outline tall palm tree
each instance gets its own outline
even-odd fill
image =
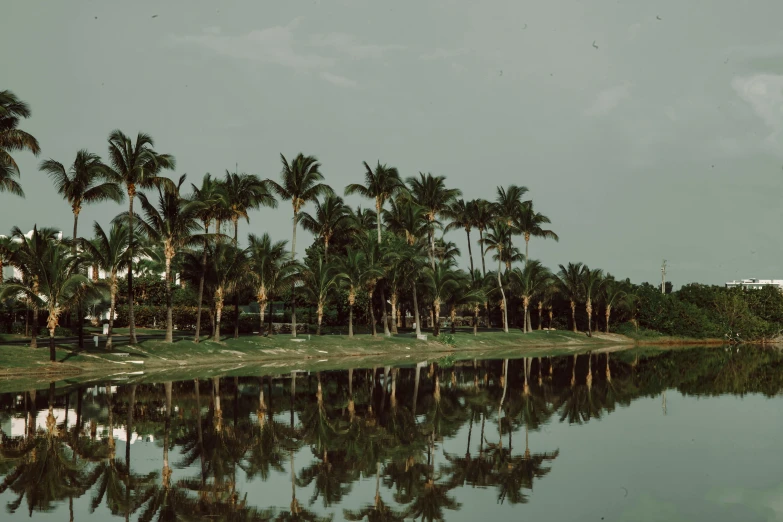
[[[202,221],[205,235],[203,241],[201,267],[199,283],[196,323],[194,342],[198,343],[200,340],[201,318],[204,290],[204,279],[206,270],[209,235],[209,229],[212,221],[218,218],[221,208],[226,206],[225,201],[226,195],[221,182],[213,178],[210,173],[203,175],[201,186],[197,187],[191,183],[192,191],[191,199],[200,203],[195,216]]]
[[[559,237],[554,231],[542,228],[542,225],[551,223],[550,219],[546,216],[533,210],[533,201],[526,201],[522,206],[520,214],[516,218],[513,225],[522,233],[525,241],[525,259],[528,259],[528,245],[531,237],[537,237],[545,239],[552,239],[559,242]]]
[[[36,252],[25,247],[20,248],[18,259],[25,272],[35,277],[25,279],[12,279],[0,287],[0,300],[21,295],[33,302],[37,308],[48,310],[47,328],[49,332],[49,340],[50,362],[56,362],[55,343],[55,332],[60,315],[74,305],[89,292],[97,293],[88,278],[78,272],[78,258],[72,254],[66,243],[51,241],[43,241],[44,247]],[[17,237],[22,235],[20,230],[16,229],[13,234]],[[32,236],[39,235],[35,228]]]
[[[147,235],[152,241],[162,244],[165,259],[166,303],[166,331],[165,342],[173,343],[172,275],[171,266],[176,254],[184,247],[200,240],[194,233],[199,227],[197,212],[203,204],[199,202],[185,199],[180,194],[180,189],[186,179],[186,175],[182,175],[174,190],[170,187],[162,188],[158,186],[158,199],[157,206],[153,205],[143,193],[139,193],[139,199],[146,218],[140,223]]]
[[[409,198],[398,196],[390,201],[390,210],[384,209],[384,220],[388,229],[398,235],[404,236],[405,240],[409,245],[413,245],[419,238],[426,234],[428,226],[425,208]]]
[[[362,235],[368,230],[376,228],[376,216],[374,212],[366,208],[363,209],[360,204],[355,210],[349,207],[350,227],[351,232],[355,235]]]
[[[317,258],[309,257],[305,261],[302,273],[302,278],[305,290],[311,299],[316,302],[317,310],[317,330],[316,335],[321,335],[321,329],[324,309],[329,292],[336,288],[340,277],[335,267],[325,262],[324,258],[319,255]]]
[[[37,156],[40,152],[40,147],[35,137],[28,133],[18,128],[20,119],[31,117],[31,111],[28,105],[19,99],[10,90],[2,90],[0,94],[0,192],[8,192],[24,198],[24,192],[16,179],[20,174],[18,166],[10,152],[28,150]]]
[[[571,313],[572,328],[573,332],[577,332],[576,319],[575,320],[576,303],[581,300],[583,292],[583,287],[582,274],[585,266],[580,262],[577,263],[570,263],[566,266],[560,264],[557,276],[557,284],[559,289],[565,297],[569,300]]]
[[[510,274],[514,285],[516,287],[523,302],[524,316],[524,332],[527,333],[533,330],[530,319],[529,310],[531,299],[543,292],[548,285],[551,279],[551,272],[537,260],[530,260],[524,264],[523,269],[515,268]]]
[[[128,227],[123,223],[114,222],[108,236],[96,220],[93,225],[94,239],[84,243],[88,261],[93,265],[93,269],[97,267],[105,271],[108,277],[108,284],[110,296],[110,303],[108,333],[106,347],[109,351],[112,347],[112,338],[118,288],[118,275],[121,270],[125,269],[130,262],[128,243]]]
[[[323,202],[315,200],[315,213],[312,215],[306,212],[301,213],[300,220],[303,228],[312,233],[323,241],[324,249],[324,261],[328,263],[328,252],[330,242],[334,234],[349,227],[351,219],[349,208],[344,203],[341,197],[332,194],[328,194],[324,197]]]
[[[207,271],[205,281],[209,282],[209,286],[213,292],[213,296],[215,320],[215,326],[213,334],[213,342],[220,342],[220,329],[225,296],[234,291],[245,282],[249,272],[249,262],[247,256],[247,250],[236,247],[232,244],[218,242],[209,246]]]
[[[134,199],[137,193],[137,189],[150,189],[162,183],[171,183],[169,179],[158,177],[163,169],[175,169],[176,163],[175,158],[168,154],[157,153],[154,149],[154,141],[150,135],[139,132],[135,142],[119,130],[113,130],[108,139],[110,168],[107,172],[107,178],[111,181],[125,185],[129,201],[128,219],[129,235],[129,247],[131,262],[128,267],[128,288],[129,302],[128,306],[129,340],[130,344],[136,344],[133,290],[133,258],[134,248],[133,243],[135,226],[134,221]]]
[[[430,248],[430,260],[431,268],[435,270],[435,238],[434,234],[436,218],[451,204],[453,200],[462,195],[461,189],[448,189],[445,184],[445,176],[434,176],[430,173],[420,173],[418,178],[410,177],[406,179],[412,198],[425,209],[428,226],[428,232]]]
[[[345,189],[345,195],[358,194],[366,198],[374,199],[376,211],[377,243],[381,243],[381,215],[385,202],[398,192],[405,188],[398,171],[395,167],[390,167],[378,161],[377,165],[374,171],[366,162],[362,162],[365,168],[365,184],[349,184]]]
[[[370,320],[372,327],[372,337],[377,336],[374,307],[373,303],[375,290],[378,285],[378,281],[383,277],[385,270],[384,255],[380,245],[374,241],[371,234],[367,232],[360,242],[364,257],[363,285],[368,294],[368,298],[370,315]],[[384,333],[389,336],[388,325],[384,325]],[[382,319],[386,321],[385,304],[384,305]],[[382,301],[385,296],[381,295]]]
[[[317,200],[318,196],[334,192],[329,186],[321,182],[324,178],[320,171],[320,165],[314,156],[305,156],[300,152],[290,164],[283,154],[280,155],[283,168],[281,172],[281,184],[271,179],[267,180],[271,189],[283,200],[290,200],[293,208],[293,226],[291,260],[296,261],[296,234],[300,212],[303,206],[308,202]],[[296,306],[295,291],[292,291],[292,337],[296,338]]]
[[[472,253],[472,247],[470,237],[470,233],[476,222],[477,205],[475,200],[465,202],[463,198],[452,202],[444,212],[445,217],[450,220],[449,224],[446,226],[445,231],[454,230],[460,228],[464,229],[466,233],[470,265],[470,272],[471,278],[474,278],[474,265]]]
[[[487,251],[492,250],[496,251],[498,261],[497,280],[498,288],[501,294],[503,310],[502,309],[503,319],[503,326],[504,332],[508,333],[508,325],[507,302],[501,278],[501,274],[502,260],[504,256],[504,251],[507,249],[511,239],[512,229],[504,219],[500,218],[493,223],[489,232],[484,240],[484,244]]]
[[[588,318],[588,327],[587,332],[590,337],[592,334],[592,324],[593,300],[596,299],[601,289],[603,282],[603,271],[600,269],[590,269],[584,264],[582,271],[582,282],[585,300],[585,308]]]
[[[360,250],[355,250],[349,247],[346,252],[345,256],[340,258],[339,265],[339,276],[348,290],[349,320],[348,336],[353,338],[353,309],[357,290],[365,283],[366,262],[364,253]]]
[[[506,220],[507,225],[512,226],[522,211],[524,204],[522,198],[528,191],[528,187],[512,184],[505,188],[498,185],[496,200],[494,207],[498,218]]]
[[[42,162],[39,169],[47,173],[54,184],[56,191],[71,205],[74,218],[72,239],[78,238],[78,218],[83,205],[110,200],[121,204],[124,200],[124,195],[116,181],[106,181],[106,169],[98,155],[83,149],[78,152],[72,165],[66,170],[63,164],[51,159]],[[77,244],[74,242],[74,250]]]
[[[615,303],[619,303],[626,296],[626,286],[622,281],[618,281],[611,275],[607,273],[602,286],[602,291],[605,304],[605,321],[606,323],[605,332],[609,334],[609,328],[611,311]]]
[[[485,278],[486,276],[484,238],[484,233],[490,226],[494,218],[493,204],[487,200],[481,199],[475,199],[477,200],[472,200],[475,206],[475,212],[473,225],[479,230],[479,244],[482,262],[482,274]]]
[[[266,183],[254,175],[243,173],[231,173],[226,171],[222,185],[225,195],[229,215],[234,227],[234,243],[238,242],[238,221],[241,217],[249,223],[248,211],[264,207],[277,208],[277,202]]]
[[[289,274],[294,265],[290,260],[286,248],[287,241],[273,242],[267,232],[260,237],[253,234],[248,235],[249,270],[256,288],[256,298],[259,304],[260,318],[260,335],[264,334],[264,317],[269,298],[277,292],[283,282],[287,282]]]

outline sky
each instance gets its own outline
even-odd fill
[[[1,89],[9,89],[31,105],[33,115],[20,126],[39,138],[42,156],[16,152],[26,199],[0,193],[0,232],[40,224],[72,230],[71,210],[36,166],[48,157],[69,165],[80,148],[106,156],[108,133],[117,128],[132,136],[141,130],[154,136],[157,151],[175,155],[177,172],[196,184],[206,172],[221,176],[230,168],[277,179],[281,152],[288,158],[300,152],[319,158],[327,182],[337,190],[364,179],[362,161],[395,165],[405,177],[424,172],[447,176],[447,184],[461,189],[466,198],[494,199],[497,185],[525,185],[538,211],[548,215],[561,241],[531,240],[530,254],[550,267],[580,261],[636,282],[660,282],[661,259],[667,259],[667,278],[677,286],[689,282],[716,284],[742,277],[783,278],[779,225],[783,220],[783,42],[783,4],[777,0],[755,0],[750,4],[728,0],[593,1],[563,0],[536,3],[501,0],[487,3],[451,0],[376,2],[353,0],[289,0],[285,2],[172,0],[34,2],[9,0],[0,19]],[[276,239],[290,239],[290,203],[253,213],[239,234],[268,232]],[[122,209],[114,203],[85,208],[80,217],[80,232],[87,235],[94,219],[105,224]],[[448,234],[467,255],[464,232]],[[351,196],[348,203],[373,207],[370,201]],[[300,231],[297,251],[310,241]]]

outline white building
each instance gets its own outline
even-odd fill
[[[783,291],[783,279],[773,280],[775,279],[766,279],[748,278],[750,279],[733,280],[735,281],[726,282],[726,288],[760,289],[769,286],[775,287]]]

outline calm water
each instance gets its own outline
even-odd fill
[[[760,521],[783,520],[783,355],[774,349],[744,348],[582,354],[574,357],[424,363],[398,368],[364,368],[308,374],[211,378],[165,383],[134,381],[65,384],[0,396],[0,503],[5,511],[1,519],[72,520],[125,518],[131,520],[504,520]]]

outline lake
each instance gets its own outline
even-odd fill
[[[651,347],[554,357],[492,360],[431,360],[400,367],[356,367],[338,371],[275,373],[273,368],[260,368],[256,375],[205,375],[167,382],[160,376],[131,375],[119,380],[66,382],[0,395],[0,498],[5,520],[182,520],[499,520],[760,521],[783,520],[783,355],[778,348],[734,347],[662,350]]]

